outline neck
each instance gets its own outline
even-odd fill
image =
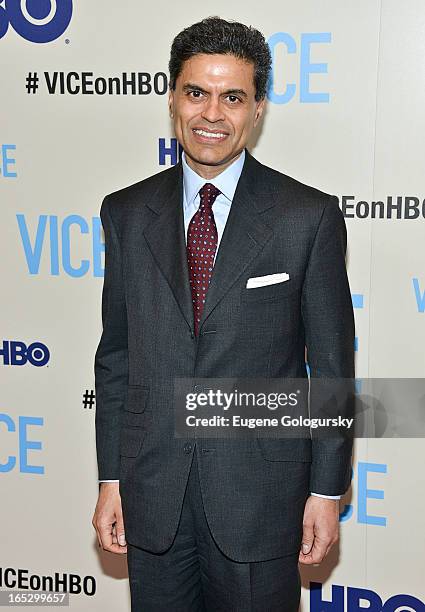
[[[206,165],[198,162],[190,157],[185,150],[185,158],[187,163],[190,168],[200,176],[206,180],[210,180],[214,178],[220,174],[225,170],[235,161],[239,158],[242,153],[242,151],[229,160],[221,164],[217,165]]]

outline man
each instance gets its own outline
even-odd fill
[[[100,491],[93,521],[101,547],[111,552],[127,554],[133,611],[297,611],[301,592],[298,563],[320,563],[338,537],[338,498],[349,487],[351,446],[348,440],[330,439],[181,439],[174,434],[174,380],[181,378],[281,377],[306,378],[305,347],[312,377],[354,377],[354,319],[345,265],[346,229],[336,198],[260,164],[244,147],[264,111],[272,58],[263,36],[253,28],[212,17],[186,28],[173,40],[170,63],[169,113],[184,153],[178,165],[105,197],[100,212],[107,242],[102,306],[103,332],[95,357],[97,410],[96,433]],[[261,276],[289,274],[287,281],[261,284]],[[259,285],[247,288],[249,278],[260,278]]]

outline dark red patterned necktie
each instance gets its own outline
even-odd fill
[[[206,183],[200,190],[200,205],[198,210],[194,215],[189,223],[187,239],[187,257],[194,315],[195,336],[198,336],[199,324],[202,314],[208,288],[212,274],[215,254],[218,242],[218,236],[212,206],[216,198],[221,192],[211,183]]]

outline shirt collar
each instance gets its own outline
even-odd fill
[[[184,151],[182,154],[183,180],[185,199],[185,208],[193,203],[201,188],[206,182],[212,183],[225,197],[225,204],[231,205],[242,170],[245,159],[245,150],[243,150],[240,156],[229,166],[222,172],[213,179],[208,181],[196,173],[187,163]]]

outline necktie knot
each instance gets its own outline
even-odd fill
[[[211,208],[217,196],[221,193],[219,189],[215,187],[212,183],[205,183],[199,192],[200,198],[200,206],[203,208]]]

